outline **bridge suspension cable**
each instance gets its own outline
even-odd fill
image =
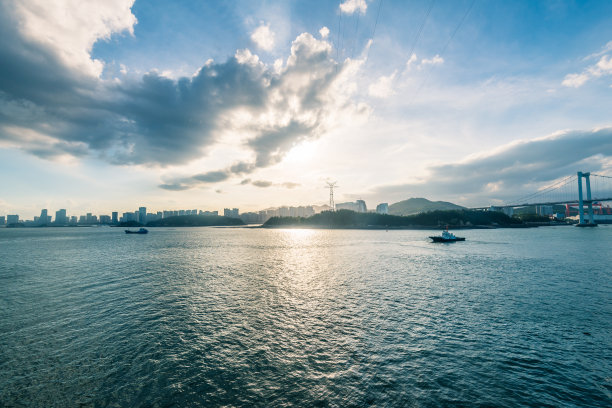
[[[508,203],[508,202],[504,204],[505,206],[529,204],[529,201],[534,199],[537,197],[542,197],[551,192],[556,191],[561,191],[567,194],[567,189],[562,190],[564,187],[569,186],[572,182],[576,180],[577,176],[573,175],[567,177],[533,193],[521,197]]]

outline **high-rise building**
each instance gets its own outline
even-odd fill
[[[112,211],[111,220],[112,224],[118,224],[118,213],[119,212],[115,211],[113,213]]]
[[[336,204],[336,208],[337,210],[344,209],[353,211],[361,213],[363,213],[367,212],[367,208],[366,204],[364,200],[357,200],[354,202],[350,202],[338,203]]]
[[[124,222],[135,221],[134,213],[132,212],[124,212],[121,221]]]
[[[0,216],[0,225],[5,225],[6,223],[6,221],[5,216]]]
[[[139,207],[137,221],[142,224],[146,224],[147,220],[146,219],[146,207]]]
[[[367,212],[367,208],[366,204],[364,200],[356,200],[357,208],[358,208],[358,212],[363,213]]]
[[[19,221],[19,215],[8,215],[6,216],[7,221],[7,225],[14,224],[18,223]]]
[[[47,209],[43,209],[42,208],[40,217],[38,219],[38,224],[43,225],[50,223],[51,219],[48,215],[48,211]]]
[[[376,213],[381,214],[388,214],[389,212],[389,208],[388,203],[381,203],[377,205],[376,209]]]
[[[238,218],[240,217],[238,208],[228,209],[230,208],[225,208],[224,211],[224,215],[225,217]]]
[[[55,224],[60,225],[64,225],[68,223],[68,218],[66,213],[66,209],[61,209],[55,212]]]
[[[107,215],[101,215],[100,214],[99,219],[100,224],[110,224],[111,222],[111,217]]]

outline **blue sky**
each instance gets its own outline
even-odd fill
[[[339,181],[338,202],[364,198],[369,206],[418,196],[470,205],[496,203],[533,191],[579,170],[612,174],[612,3],[608,1],[396,1],[387,0],[222,2],[113,0],[103,3],[5,1],[0,7],[0,167],[0,215],[16,213],[29,218],[43,209],[67,208],[70,214],[129,211],[143,204],[153,210],[191,208],[219,210],[230,205],[244,211],[284,205],[323,204],[326,200],[325,180]]]

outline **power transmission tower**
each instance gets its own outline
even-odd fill
[[[335,185],[338,183],[336,182],[326,182],[327,185],[326,188],[329,188],[330,196],[329,200],[329,204],[331,211],[335,211],[334,194],[334,188],[338,188],[339,186]]]

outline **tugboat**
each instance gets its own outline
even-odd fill
[[[138,231],[126,230],[125,231],[126,234],[147,234],[148,232],[148,230],[144,228],[140,228]]]
[[[458,237],[448,231],[448,226],[446,226],[446,229],[438,236],[430,236],[429,238],[434,242],[450,242],[465,241],[465,237]]]

